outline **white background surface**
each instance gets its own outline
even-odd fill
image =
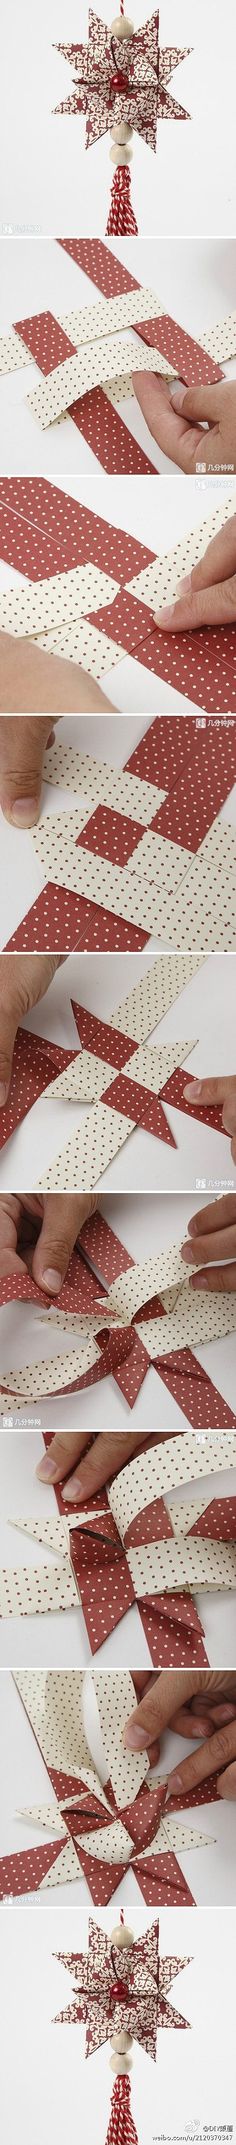
[[[182,474],[174,483],[171,477],[163,479],[137,478],[133,484],[129,478],[96,478],[96,492],[93,478],[65,478],[55,471],[55,480],[63,491],[81,502],[113,525],[127,531],[161,557],[193,528],[197,530],[212,514],[216,506],[222,505],[222,524],[224,519],[224,502],[230,499],[233,511],[236,502],[236,479],[226,480],[212,476],[208,478],[185,478]],[[126,657],[102,677],[102,687],[113,707],[128,712],[168,713],[193,711],[193,703],[185,697],[183,703],[181,693],[157,677],[132,657]],[[0,587],[18,586],[22,577],[6,565],[0,564]]]
[[[53,48],[57,43],[87,41],[88,11],[87,0],[71,1],[69,11],[64,0],[43,0],[39,12],[24,0],[19,11],[10,0],[2,23],[2,56],[0,122],[1,145],[1,229],[66,232],[104,233],[109,205],[113,167],[110,161],[108,134],[85,153],[85,115],[53,116],[55,109],[73,90],[73,70]],[[158,122],[156,155],[136,133],[133,140],[132,197],[139,227],[145,232],[234,233],[236,200],[234,151],[236,31],[233,0],[225,0],[223,15],[218,0],[188,0],[168,0],[160,0],[160,45],[191,49],[191,55],[173,74],[169,90],[191,115],[190,121]],[[143,0],[136,0],[131,16],[136,29],[152,14],[152,7],[145,8]],[[102,0],[97,12],[111,25],[114,15],[113,6]]]
[[[0,812],[0,946],[4,949],[41,890],[44,882],[42,870],[34,852],[33,840],[30,832],[23,833],[9,824]],[[142,714],[133,717],[127,715],[122,717],[105,716],[64,718],[58,731],[59,740],[72,745],[74,749],[93,755],[116,767],[123,767],[148,728],[149,718]],[[45,782],[40,810],[55,815],[63,811],[75,810],[75,797],[73,791]],[[218,817],[236,826],[236,783]],[[118,678],[121,669],[132,682],[135,673],[135,696],[137,678],[140,683],[141,669],[129,659],[112,674]],[[165,712],[173,711],[173,704],[182,713],[180,696],[164,688],[166,705]],[[85,973],[87,973],[87,954],[85,957]],[[220,722],[218,728],[220,751]],[[114,970],[117,956],[113,956]],[[153,713],[156,711],[153,695]],[[160,686],[157,694],[161,699]],[[169,488],[166,480],[165,492]],[[155,949],[155,939],[151,946]],[[204,725],[204,716],[200,720]]]
[[[36,1479],[35,1469],[44,1452],[41,1434],[11,1432],[0,1436],[0,1566],[41,1568],[46,1562],[51,1570],[56,1556],[14,1527],[14,1519],[21,1515],[42,1519],[58,1516],[54,1490]],[[33,1667],[86,1666],[93,1661],[82,1610],[79,1606],[76,1610],[26,1618],[11,1618],[0,1623],[0,1668]],[[211,1668],[235,1667],[235,1595],[226,1591],[205,1593],[201,1590],[196,1598],[199,1615],[203,1625]],[[104,1668],[122,1666],[150,1670],[150,1654],[138,1610],[135,1604],[96,1654],[96,1665]],[[215,1496],[236,1496],[236,1469],[227,1470],[206,1478],[206,1504]],[[187,1484],[177,1493],[179,1502],[197,1499],[199,1485],[193,1484],[190,1491]]]
[[[49,1828],[41,1827],[18,1815],[23,1808],[41,1803],[55,1803],[47,1772],[13,1679],[6,1671],[0,1678],[0,1706],[3,1758],[0,1781],[0,1822],[1,1828],[0,1851],[2,1856],[44,1844],[53,1837]],[[181,1851],[178,1858],[197,1905],[231,1905],[236,1904],[236,1803],[218,1801],[184,1813],[184,1823],[207,1835],[213,1844]],[[158,1777],[184,1759],[193,1748],[193,1743],[168,1732],[163,1740],[161,1760],[158,1764]],[[97,1732],[95,1693],[87,1676],[84,1695],[87,1734],[89,1720],[93,1762],[99,1765],[100,1775],[106,1787],[106,1777],[100,1763],[100,1736]],[[126,1908],[138,1904],[138,1889],[133,1870],[126,1870],[113,1901],[113,1927],[119,1917],[120,1904]],[[91,1905],[91,1898],[86,1880],[83,1876],[72,1884],[55,1888],[58,1909],[63,1904]],[[45,1889],[34,1894],[36,1909],[43,1910],[48,1908],[49,1892]],[[120,1734],[122,1730],[122,1691],[121,1687],[120,1708]]]
[[[151,1365],[132,1411],[128,1409],[115,1380],[110,1377],[82,1392],[40,1400],[37,1410],[29,1406],[17,1416],[17,1427],[54,1428],[108,1429],[125,1427],[151,1429],[180,1427],[187,1422],[155,1370]],[[114,1197],[110,1194],[100,1201],[102,1211],[136,1262],[157,1255],[174,1241],[183,1241],[190,1215],[208,1203],[205,1196],[144,1196]],[[43,1358],[55,1357],[58,1351],[58,1329],[40,1324],[40,1312],[36,1315],[31,1305],[16,1303],[0,1309],[1,1374]],[[235,1383],[236,1337],[234,1332],[225,1338],[204,1345],[196,1354],[227,1403],[235,1412]],[[68,1336],[59,1328],[60,1353],[68,1351]]]
[[[2,2000],[2,2070],[4,2145],[11,2145],[15,2134],[20,2145],[31,2145],[32,2131],[35,2145],[50,2137],[52,2145],[64,2145],[65,2137],[76,2136],[79,2113],[81,2132],[90,2145],[103,2145],[110,2111],[112,2074],[109,2069],[109,2049],[107,2045],[85,2063],[85,2026],[52,2028],[53,2017],[71,2001],[73,1983],[70,1975],[53,1955],[58,1951],[88,1950],[88,1915],[70,1910],[54,1912],[51,1902],[46,1917],[39,1920],[33,1910],[21,1909],[18,1918],[1,1910],[0,1933]],[[160,1915],[160,1953],[191,1957],[191,1962],[172,1985],[171,2002],[191,2022],[191,2032],[159,2031],[156,2067],[135,2042],[132,2078],[132,2108],[141,2144],[145,2108],[145,2145],[156,2145],[156,2141],[189,2138],[199,2124],[215,2124],[217,2145],[220,2124],[233,2123],[235,2108],[235,1914],[222,1910],[214,1913],[164,1909]],[[131,1917],[136,1940],[142,1936],[155,1917],[144,1907]],[[112,1933],[116,1920],[114,1905],[103,1914],[96,1909],[97,1924]],[[14,2015],[14,2062],[12,2058],[12,2022]],[[199,2145],[204,2145],[201,2129]]]
[[[145,1191],[195,1189],[197,1185],[235,1188],[236,1176],[231,1154],[231,1142],[224,1132],[219,1133],[188,1118],[181,1111],[164,1104],[166,1118],[177,1144],[174,1149],[137,1126],[100,1181],[102,1189]],[[193,1047],[186,1061],[186,1082],[190,1074],[199,1077],[236,1073],[236,955],[207,958],[153,1032],[152,1040],[160,1049],[162,1044],[192,1039]],[[150,956],[77,956],[70,956],[56,975],[49,991],[24,1022],[24,1028],[66,1048],[79,1049],[79,1038],[70,1004],[71,999],[87,1007],[100,1018],[110,1020],[112,1013],[150,966]],[[0,1153],[0,1190],[30,1191],[38,1185],[47,1168],[83,1124],[88,1105],[50,1099],[42,1095]],[[81,1184],[78,1164],[78,1190]]]
[[[110,249],[144,287],[154,291],[167,312],[198,340],[235,308],[236,272],[236,240],[191,240],[157,239],[111,240]],[[57,316],[96,303],[96,286],[52,238],[10,237],[0,240],[0,334],[35,313],[48,309]],[[9,474],[61,470],[99,473],[99,462],[68,415],[43,431],[26,402],[40,376],[38,366],[26,363],[25,368],[0,378],[0,470]],[[154,443],[135,397],[118,404],[120,415],[148,455],[157,471],[176,471],[176,467]],[[236,377],[236,357],[225,367],[226,377]],[[140,342],[137,340],[137,357],[140,364]]]

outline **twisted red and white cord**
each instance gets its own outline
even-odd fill
[[[133,2120],[130,2103],[131,2095],[131,2084],[129,2074],[117,2074],[114,2083],[106,2145],[138,2145],[137,2131]]]
[[[112,183],[111,201],[106,230],[106,235],[126,235],[130,234],[137,235],[138,227],[131,201],[131,175],[128,165],[118,165],[115,170]]]

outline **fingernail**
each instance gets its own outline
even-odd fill
[[[186,574],[188,575],[183,576],[178,585],[178,594],[182,593],[187,594],[191,592],[192,588],[192,575]]]
[[[53,1459],[45,1456],[37,1466],[36,1471],[36,1475],[40,1480],[50,1482],[54,1481],[56,1477],[59,1473],[58,1462],[53,1462]]]
[[[174,620],[176,613],[176,605],[174,605],[163,607],[158,611],[154,615],[154,622],[157,626],[160,623],[168,626]]]
[[[148,1736],[147,1731],[130,1721],[126,1726],[123,1732],[123,1741],[128,1748],[135,1751],[142,1750],[147,1746],[148,1740]]]
[[[44,1270],[41,1279],[42,1283],[46,1288],[54,1293],[58,1293],[62,1285],[62,1275],[55,1269],[49,1268]]]
[[[186,387],[181,383],[177,381],[169,389],[170,397],[171,402],[179,408],[181,408],[186,394]]]
[[[180,1773],[176,1771],[169,1777],[168,1788],[168,1796],[166,1799],[170,1798],[175,1792],[177,1795],[184,1792],[184,1787],[183,1780]]]
[[[185,1261],[187,1263],[191,1263],[192,1259],[192,1248],[190,1243],[186,1242],[181,1248],[181,1256]]]
[[[62,1491],[62,1497],[67,1501],[72,1501],[86,1498],[87,1493],[86,1489],[86,1485],[81,1483],[80,1477],[75,1474],[70,1477],[70,1479]]]
[[[4,1107],[7,1099],[8,1091],[8,1084],[0,1083],[0,1108]]]
[[[201,1274],[199,1271],[190,1276],[190,1286],[194,1288],[195,1287],[200,1287],[201,1289],[208,1288],[208,1279],[206,1274]]]
[[[19,827],[29,827],[33,825],[38,818],[39,810],[39,798],[26,797],[14,801],[9,816],[14,824]]]
[[[202,1083],[196,1079],[191,1081],[191,1084],[187,1084],[184,1090],[184,1098],[196,1100],[200,1098],[202,1090]]]

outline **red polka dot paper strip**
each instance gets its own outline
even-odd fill
[[[101,1355],[101,1363],[93,1361],[91,1369],[65,1383],[58,1384],[59,1394],[83,1390],[111,1374],[123,1391],[128,1407],[133,1408],[151,1360],[133,1324],[111,1331],[102,1328],[102,1308],[96,1319],[96,1306],[98,1302],[98,1282],[94,1282],[94,1297],[92,1306],[98,1327],[97,1342]],[[196,1428],[227,1428],[236,1426],[236,1418],[188,1347],[166,1357],[155,1355],[154,1367],[176,1399],[189,1424]],[[80,1262],[84,1252],[91,1268],[95,1265],[99,1280],[106,1291],[119,1276],[135,1263],[97,1209],[95,1214],[85,1225],[80,1238],[80,1250],[73,1255],[75,1262],[74,1273],[80,1275]],[[74,1277],[70,1287],[69,1271],[57,1302],[58,1310],[78,1309],[78,1298],[74,1293]],[[139,1322],[145,1316],[164,1315],[161,1301],[155,1298],[154,1306],[150,1301],[139,1314]],[[8,1300],[19,1294],[19,1275],[7,1276]],[[35,1367],[32,1363],[29,1379],[30,1389],[35,1375]],[[9,1376],[8,1393],[14,1395]],[[4,1283],[0,1287],[0,1301],[7,1300],[1,1293]],[[48,1370],[48,1389],[50,1393],[50,1364]],[[79,1309],[81,1313],[82,1301],[80,1293]],[[6,1389],[2,1383],[0,1390],[4,1393]],[[20,1382],[19,1378],[18,1399],[20,1394]]]
[[[147,933],[111,914],[106,910],[87,900],[49,882],[36,899],[28,913],[11,937],[6,950],[23,951],[59,950],[67,953],[85,949],[91,951],[141,951],[147,943]]]
[[[127,761],[124,772],[139,779],[147,790],[147,808],[149,784],[167,792],[165,801],[149,821],[150,843],[155,835],[168,843],[173,842],[176,865],[183,846],[183,872],[186,867],[188,850],[190,863],[213,825],[234,784],[236,773],[236,729],[233,721],[225,728],[223,721],[215,731],[209,717],[203,730],[194,717],[154,718],[137,748]],[[106,907],[54,884],[52,879],[37,898],[29,915],[19,926],[9,943],[12,950],[37,950],[59,946],[65,951],[85,947],[89,950],[139,950],[146,945],[148,933],[109,911],[109,892]],[[140,860],[142,844],[148,842],[145,828],[122,813],[100,805],[91,814],[77,843],[78,853],[82,848],[102,859],[114,860],[114,843],[116,860],[135,864],[137,847]]]
[[[108,523],[43,479],[0,479],[0,554],[32,580],[69,570],[78,564],[89,563],[99,567],[102,555],[104,575],[114,575],[119,584],[119,592],[112,605],[89,615],[89,622],[98,635],[98,675],[102,674],[100,633],[112,638],[115,648],[137,656],[138,661],[205,710],[216,713],[233,712],[236,705],[234,677],[236,637],[236,627],[205,628],[193,634],[166,634],[154,626],[155,598],[152,609],[142,600],[143,578],[147,567],[155,563],[152,553],[125,532],[112,528]],[[202,536],[208,536],[206,524]],[[197,554],[200,540],[196,537]]]
[[[172,1817],[176,1810],[176,1802],[173,1796],[166,1812],[166,1787],[160,1782],[147,1790],[144,1784],[127,1804],[122,1803],[122,1810],[109,1780],[101,1799],[99,1776],[93,1775],[97,1786],[96,1798],[87,1777],[84,1784],[81,1776],[79,1798],[73,1778],[71,1804],[61,1790],[60,1775],[54,1774],[55,1794],[63,1816],[63,1844],[55,1842],[45,1848],[6,1858],[0,1863],[0,1897],[4,1898],[36,1889],[50,1877],[54,1864],[58,1864],[64,1853],[64,1830],[78,1856],[78,1867],[85,1876],[94,1904],[105,1906],[119,1886],[126,1862],[134,1872],[141,1893],[150,1904],[195,1904],[171,1843],[178,1840],[178,1827],[172,1825]],[[182,1810],[216,1802],[219,1776],[215,1773],[187,1796],[183,1795],[181,1806],[177,1803],[177,1818],[182,1814]],[[179,1834],[180,1848],[201,1844],[201,1834],[190,1833],[182,1825]],[[31,1696],[21,1689],[22,1679],[17,1677],[18,1688],[31,1724]],[[37,1743],[45,1762],[44,1735],[38,1726]],[[55,1881],[60,1880],[60,1866],[55,1871]],[[46,1758],[47,1770],[51,1779],[51,1768]],[[153,1841],[153,1854],[149,1852]],[[111,1847],[109,1856],[109,1835]]]
[[[114,529],[105,521],[45,478],[18,478],[0,479],[0,555],[5,557],[31,580],[55,573],[69,570],[75,566],[90,563],[100,568],[102,556],[104,572],[112,574],[121,584],[153,562],[154,555],[149,549],[121,529]]]
[[[49,1083],[72,1062],[76,1052],[64,1050],[36,1034],[19,1027],[14,1046],[10,1091],[9,1097],[5,1106],[0,1112],[0,1150],[5,1145],[18,1125],[22,1122],[36,1101],[45,1091]]]
[[[222,377],[221,369],[206,351],[164,311],[153,320],[139,324],[136,330],[144,340],[154,344],[175,370],[178,376],[189,386],[214,382]],[[139,289],[140,285],[106,245],[98,239],[78,240],[62,239],[58,242],[94,284],[101,294],[108,299]]]
[[[110,400],[101,385],[97,387],[70,404],[69,415],[81,435],[86,441],[93,454],[108,474],[129,475],[150,475],[155,474],[153,463],[136,440],[129,427]]]
[[[52,1841],[34,1848],[10,1855],[0,1859],[0,1900],[22,1897],[28,1893],[35,1893],[51,1875],[53,1869],[55,1873],[55,1884],[57,1880],[56,1866],[61,1854],[61,1842]]]
[[[100,239],[74,238],[58,238],[58,243],[74,262],[95,284],[104,298],[112,298],[133,290],[137,291],[140,287],[137,279],[133,277],[128,269]]]
[[[50,311],[46,311],[15,323],[15,328],[42,372],[46,376],[75,351],[75,345],[64,331],[55,317]]]

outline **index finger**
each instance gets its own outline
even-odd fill
[[[188,1233],[191,1238],[198,1235],[202,1236],[212,1231],[226,1229],[236,1222],[236,1197],[232,1194],[228,1194],[197,1210],[190,1220],[188,1227]]]
[[[181,1796],[193,1788],[216,1771],[222,1771],[236,1756],[236,1721],[234,1720],[208,1739],[195,1753],[190,1755],[178,1768],[169,1775],[168,1784],[168,1800],[173,1795]]]
[[[131,375],[135,394],[150,433],[165,455],[184,471],[188,473],[195,469],[197,456],[202,445],[203,434],[200,426],[190,424],[182,414],[176,412],[171,402],[168,383],[157,375],[139,372]]]
[[[128,1747],[135,1750],[149,1748],[161,1735],[181,1705],[204,1685],[204,1673],[180,1671],[175,1673],[161,1672],[157,1680],[153,1676],[153,1681],[140,1704],[133,1713],[125,1728],[123,1739]]]
[[[203,589],[216,584],[221,580],[226,579],[236,571],[236,515],[232,515],[222,528],[207,546],[203,557],[192,570],[191,577],[191,584],[194,589]]]

